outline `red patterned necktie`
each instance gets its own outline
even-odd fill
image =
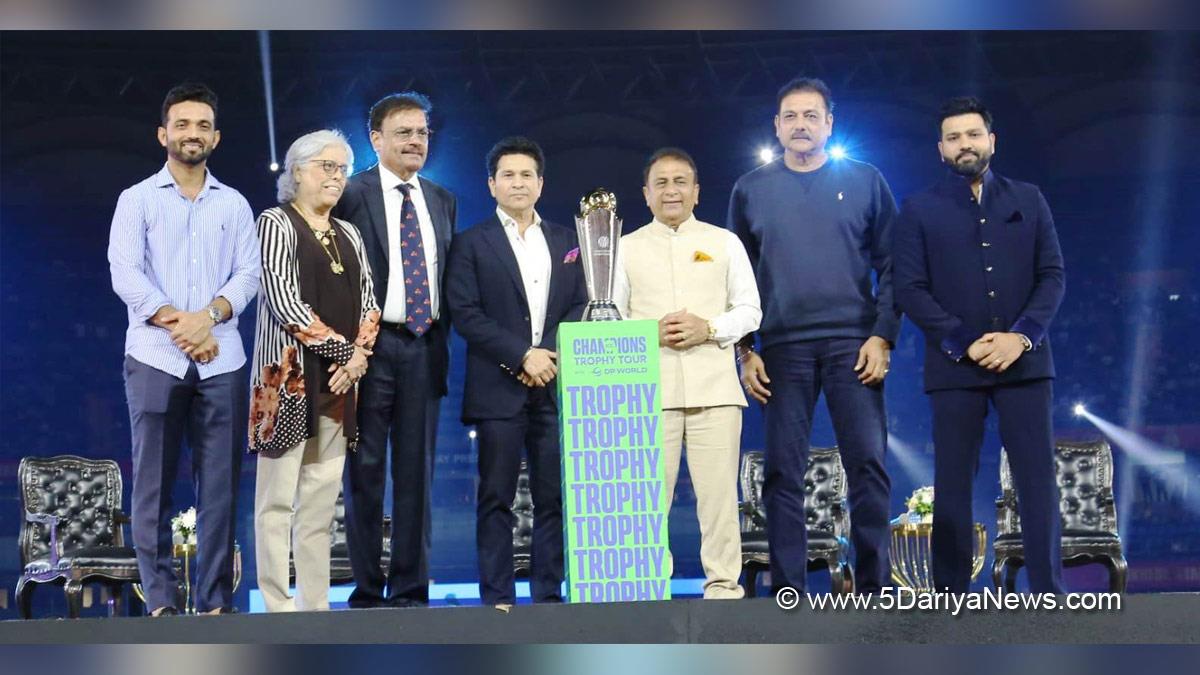
[[[406,326],[413,334],[420,336],[432,326],[433,321],[425,254],[419,222],[410,193],[413,185],[402,183],[397,186],[403,195],[403,201],[399,231],[406,301]]]

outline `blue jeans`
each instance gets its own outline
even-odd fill
[[[766,512],[772,585],[777,589],[787,586],[803,591],[807,573],[807,535],[805,501],[805,480],[814,408],[820,393],[824,391],[847,479],[855,561],[856,591],[864,593],[878,592],[890,575],[888,557],[890,481],[885,468],[886,418],[882,384],[868,387],[860,382],[854,369],[864,338],[831,338],[773,345],[762,353],[772,395],[765,408],[766,430],[765,477],[763,495]]]

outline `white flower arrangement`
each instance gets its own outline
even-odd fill
[[[171,522],[173,535],[173,543],[180,545],[194,545],[197,543],[196,536],[196,512],[194,507],[191,507],[185,511],[179,513],[173,517]]]
[[[908,522],[919,523],[932,523],[934,506],[934,488],[930,486],[924,486],[915,490],[906,502],[908,510],[906,514]]]

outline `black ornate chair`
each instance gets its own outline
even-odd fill
[[[1106,440],[1085,442],[1056,441],[1056,470],[1062,520],[1061,554],[1064,568],[1094,563],[1103,564],[1109,571],[1109,587],[1111,591],[1124,593],[1127,581],[1127,565],[1118,531],[1113,489],[1113,462],[1111,449]],[[1009,591],[1014,590],[1017,572],[1024,563],[1024,557],[1017,497],[1006,453],[1002,450],[1000,473],[1001,495],[997,500],[997,534],[994,543],[993,583],[997,589],[1003,585]]]
[[[331,526],[330,579],[331,585],[339,585],[353,582],[353,572],[349,554],[346,533],[344,493],[339,492],[336,502],[334,516]],[[381,566],[386,577],[390,562],[391,516],[384,515],[383,522]],[[294,559],[289,559],[289,579],[293,584],[295,580]]]
[[[100,583],[109,590],[109,614],[114,615],[121,613],[124,586],[140,582],[135,550],[125,544],[121,525],[129,521],[122,513],[122,479],[119,465],[114,460],[93,460],[67,455],[54,457],[25,457],[20,463],[18,471],[23,516],[19,536],[20,559],[23,570],[15,589],[21,618],[30,618],[33,592],[39,584],[63,585],[70,618],[78,618],[81,609],[83,584]],[[130,593],[130,610],[140,610],[140,602]]]
[[[850,521],[847,503],[847,483],[838,448],[814,448],[810,449],[805,478],[805,506],[808,542],[808,571],[826,568],[830,571],[832,590],[836,593],[848,593],[854,590],[853,571],[848,559]],[[741,460],[740,483],[743,500],[741,504],[741,526],[743,577],[742,584],[748,597],[755,597],[758,573],[769,568],[769,546],[766,533],[766,514],[762,496],[765,457],[763,451],[753,450],[744,453]]]
[[[513,539],[513,558],[514,570],[517,577],[526,577],[530,574],[531,568],[532,535],[533,525],[533,504],[530,485],[530,477],[527,462],[522,459],[516,494],[512,506],[514,516]]]

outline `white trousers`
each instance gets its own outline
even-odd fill
[[[663,409],[665,471],[667,494],[673,499],[684,445],[690,475],[696,495],[696,508],[701,534],[700,558],[705,574],[704,599],[735,599],[744,597],[744,590],[738,583],[741,570],[741,547],[737,487],[737,477],[743,409],[737,406],[714,406],[702,408]]]
[[[337,497],[341,486],[346,450],[342,420],[343,397],[321,393],[318,399],[317,435],[297,445],[278,458],[258,457],[255,496],[255,535],[258,585],[268,612],[328,610],[331,532]],[[296,575],[296,597],[289,596],[289,553],[293,556]]]

